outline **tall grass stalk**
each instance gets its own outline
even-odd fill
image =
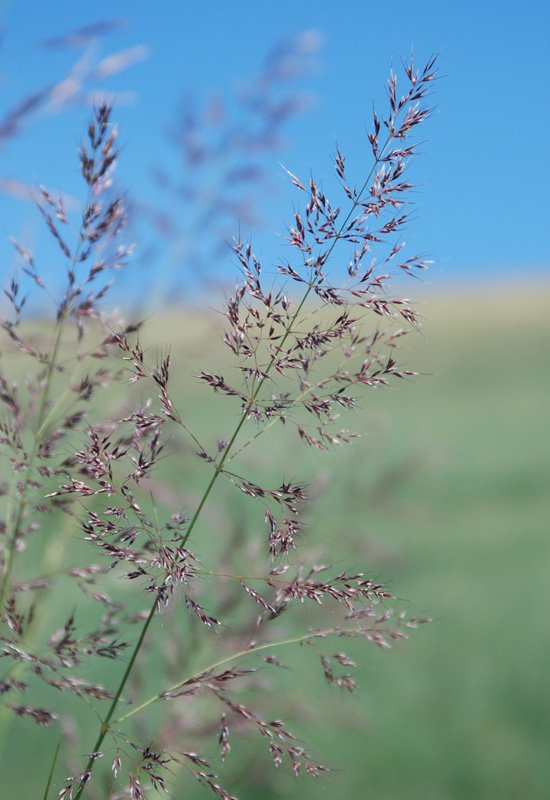
[[[104,273],[124,267],[132,249],[119,244],[125,216],[122,200],[113,193],[111,172],[118,155],[111,108],[96,108],[79,161],[88,192],[73,248],[68,243],[69,220],[61,203],[44,190],[41,211],[67,265],[67,287],[57,304],[52,347],[24,332],[19,282],[14,278],[6,291],[13,315],[1,324],[10,342],[38,366],[27,382],[28,403],[21,400],[17,382],[1,375],[1,397],[8,411],[0,425],[2,441],[15,479],[4,484],[5,521],[3,526],[0,653],[10,664],[0,682],[5,708],[44,726],[61,725],[62,737],[44,781],[46,800],[56,791],[61,799],[143,797],[150,791],[166,791],[182,770],[226,800],[236,797],[221,785],[218,773],[237,734],[254,729],[266,743],[273,762],[316,777],[328,769],[309,754],[280,719],[269,720],[261,666],[285,673],[276,650],[305,644],[319,662],[327,683],[354,692],[353,657],[324,650],[328,641],[366,640],[385,648],[424,620],[388,608],[391,593],[374,578],[319,562],[297,548],[310,502],[307,486],[285,478],[276,486],[260,475],[241,454],[276,426],[291,440],[281,470],[292,472],[294,440],[325,453],[357,436],[339,425],[340,413],[352,409],[363,392],[415,374],[395,361],[399,340],[418,323],[410,301],[391,297],[387,285],[395,271],[414,272],[429,266],[422,256],[402,258],[399,234],[408,217],[405,207],[411,186],[403,176],[416,148],[409,138],[434,110],[426,101],[436,74],[435,57],[420,71],[403,61],[406,91],[399,97],[393,69],[387,87],[389,111],[383,120],[375,113],[369,139],[374,164],[359,188],[349,181],[343,155],[336,149],[335,168],[346,206],[334,207],[312,178],[307,185],[289,172],[291,183],[306,203],[287,230],[290,258],[276,265],[280,283],[267,285],[251,244],[235,239],[234,250],[242,279],[226,300],[224,336],[236,380],[202,368],[197,378],[223,397],[224,407],[215,425],[229,430],[225,438],[203,445],[171,393],[169,354],[151,366],[139,338],[139,325],[117,323],[102,311],[109,284],[100,284]],[[210,473],[192,511],[166,508],[170,478],[164,471],[169,430],[182,432],[182,458],[199,458]],[[266,521],[265,548],[231,521],[224,493],[213,494],[220,478],[260,505]],[[11,699],[25,694],[50,701],[54,689],[84,701],[98,722],[94,737],[88,721],[84,735],[77,732],[80,712],[63,703],[60,711]],[[66,560],[53,574],[43,575],[44,542],[54,535],[63,512],[80,535],[60,542]],[[40,291],[47,292],[30,251],[16,241],[23,272]],[[224,523],[207,538],[205,514],[212,503]],[[56,612],[55,623],[36,625],[37,607],[45,603]],[[340,285],[329,278],[329,265],[347,263],[347,277]],[[59,762],[75,765],[59,787]],[[204,755],[209,736],[218,742],[218,756]],[[129,379],[130,387],[119,402],[113,390]],[[87,562],[89,551],[106,558],[108,566]],[[113,688],[105,688],[95,676],[105,674]],[[85,751],[87,763],[79,766],[76,754]],[[279,692],[288,691],[287,679],[279,679]],[[115,662],[106,672],[101,666],[105,659]],[[164,630],[153,623],[162,615]]]

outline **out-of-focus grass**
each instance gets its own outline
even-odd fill
[[[343,566],[362,567],[386,581],[411,612],[434,617],[434,623],[411,633],[410,640],[384,653],[370,644],[352,649],[362,666],[357,676],[360,689],[353,697],[327,688],[307,648],[285,657],[295,668],[290,695],[272,701],[277,717],[285,714],[316,755],[336,770],[325,779],[296,781],[279,773],[274,784],[268,754],[255,758],[266,747],[251,745],[250,759],[227,763],[237,782],[231,788],[243,798],[378,797],[388,800],[482,800],[546,797],[550,780],[548,757],[550,698],[547,688],[550,642],[547,632],[550,497],[548,491],[548,399],[550,395],[548,302],[550,292],[485,291],[476,296],[431,297],[423,308],[424,336],[405,337],[397,360],[425,375],[366,393],[361,405],[363,414],[344,423],[367,433],[360,443],[327,457],[300,448],[294,438],[280,439],[274,430],[243,456],[247,467],[280,477],[311,477],[316,500],[308,512],[308,540],[317,542],[320,555]],[[200,369],[231,370],[221,344],[212,335],[209,320],[192,314],[154,320],[141,336],[151,355],[171,344],[174,392],[184,420],[213,442],[230,432],[224,418],[228,400],[214,396],[192,377]],[[207,477],[207,468],[184,466],[174,480],[184,502],[192,503]],[[279,454],[292,445],[292,475],[278,473]],[[291,720],[296,702],[306,702],[309,720]],[[246,513],[255,513],[256,507],[234,492],[235,507],[242,502]],[[31,726],[18,719],[14,731],[20,735]],[[215,526],[216,497],[206,510]],[[207,552],[209,545],[199,543],[200,527],[194,544]],[[189,796],[200,796],[200,790],[188,785]],[[234,752],[248,750],[244,741]]]

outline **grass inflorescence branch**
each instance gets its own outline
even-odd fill
[[[404,61],[406,90],[399,96],[393,70],[387,85],[389,113],[380,120],[375,110],[369,138],[374,165],[358,187],[349,180],[344,156],[337,147],[334,168],[345,203],[336,207],[312,177],[307,183],[288,172],[291,183],[306,202],[287,229],[289,257],[277,265],[280,283],[265,289],[261,263],[248,243],[236,239],[233,250],[243,277],[226,299],[224,340],[236,379],[226,379],[221,371],[200,370],[198,379],[226,400],[225,435],[212,447],[194,432],[170,383],[170,355],[151,366],[136,334],[141,326],[115,323],[102,309],[109,285],[97,286],[103,272],[124,267],[132,249],[118,244],[125,220],[124,203],[113,191],[112,172],[118,153],[111,109],[106,104],[96,109],[79,157],[87,194],[73,247],[70,222],[62,202],[43,188],[41,213],[67,264],[66,288],[56,303],[52,347],[21,330],[24,301],[15,278],[6,291],[14,316],[2,326],[13,346],[38,366],[35,378],[27,381],[28,412],[19,398],[15,382],[2,375],[1,398],[10,415],[1,422],[1,434],[15,477],[5,488],[2,559],[0,655],[13,662],[0,680],[1,693],[44,696],[41,685],[86,700],[99,723],[85,763],[64,780],[58,795],[62,800],[101,796],[100,784],[115,783],[108,797],[144,798],[149,787],[168,792],[168,779],[183,771],[226,800],[235,797],[223,788],[209,759],[182,743],[217,736],[223,763],[240,729],[256,730],[275,763],[316,777],[327,769],[302,748],[281,720],[271,720],[244,697],[258,692],[258,659],[264,667],[285,669],[274,650],[307,644],[328,683],[353,692],[355,659],[346,653],[325,653],[324,640],[366,640],[384,648],[426,619],[394,613],[386,604],[395,598],[382,583],[355,570],[338,570],[297,550],[310,497],[305,482],[282,478],[273,484],[240,455],[275,426],[292,438],[324,453],[353,440],[356,434],[341,426],[340,416],[354,408],[363,392],[415,374],[397,364],[397,340],[418,322],[410,301],[389,296],[386,288],[394,270],[412,273],[429,265],[422,257],[403,258],[397,236],[409,217],[404,208],[411,186],[402,175],[417,146],[409,138],[434,110],[426,101],[437,72],[433,57],[420,72]],[[189,511],[167,509],[174,492],[161,476],[166,447],[165,426],[183,433],[182,457],[197,456],[211,472]],[[200,523],[222,513],[223,499],[211,502],[220,475],[243,496],[262,504],[267,543],[263,553],[226,511],[215,546]],[[51,628],[37,624],[39,596],[60,597],[67,582],[86,603]],[[43,795],[48,800],[62,760],[76,764],[74,752],[87,752],[80,738],[66,734],[57,745]],[[127,658],[112,689],[90,679],[90,661],[118,661]],[[47,727],[60,715],[39,705],[9,702],[4,707]],[[41,291],[47,291],[30,250],[16,242],[23,271]],[[122,402],[94,403],[99,391],[122,384],[128,388]],[[33,577],[19,573],[17,555],[29,546],[38,566]],[[42,548],[35,532],[51,537],[51,520],[63,517],[71,526],[58,525],[58,546]],[[177,638],[165,635],[153,621],[161,612],[166,625],[179,625]],[[154,710],[161,704],[168,709],[159,720]],[[103,766],[111,753],[110,780]],[[102,564],[87,562],[90,551]]]

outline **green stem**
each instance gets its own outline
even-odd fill
[[[171,692],[176,690],[193,679],[194,675],[208,673],[232,661],[269,649],[281,647],[293,644],[301,643],[310,639],[319,638],[325,638],[329,635],[334,633],[353,635],[358,633],[358,628],[349,628],[351,629],[340,628],[336,631],[334,628],[324,629],[278,641],[266,643],[250,648],[241,650],[212,663],[189,676],[185,677],[165,690],[160,694],[156,694],[137,706],[133,707],[131,711],[115,720],[113,724],[118,724],[142,710]]]
[[[243,426],[276,361],[276,357],[274,353],[265,371],[267,375],[258,382],[228,444],[215,468],[214,473],[189,524],[187,531],[182,540],[182,546],[187,542],[198,520],[206,502],[219,477]],[[146,634],[157,608],[157,599],[155,599],[136,645],[131,659],[126,669],[112,704],[102,724],[101,729],[84,773],[89,776],[95,761],[94,755],[100,748],[109,729],[113,713],[131,672],[134,663],[143,643]],[[360,200],[368,185],[373,174],[392,138],[390,133],[359,193],[327,252],[326,261],[330,257],[346,226],[359,204]],[[282,351],[315,285],[312,280],[305,292],[287,327],[279,347]],[[211,666],[214,668],[243,655],[272,647],[274,644],[265,644],[253,649],[239,652],[222,660]],[[294,638],[277,643],[279,645],[301,642],[309,638],[325,635],[330,631],[323,631]],[[126,715],[116,720],[115,723],[119,723],[156,700],[160,695],[154,697],[136,707]],[[78,800],[81,796],[88,778],[86,778],[80,785],[73,799]]]
[[[26,471],[26,475],[19,502],[17,514],[9,540],[8,551],[8,557],[3,576],[0,591],[0,610],[3,607],[9,584],[9,579],[12,571],[17,542],[27,502],[27,494],[39,448],[46,426],[46,421],[50,418],[46,414],[52,386],[52,378],[57,366],[58,355],[62,340],[65,324],[71,309],[71,303],[64,303],[56,324],[57,334],[51,357],[48,363],[48,371],[37,420],[37,425],[31,454]],[[80,259],[80,253],[85,240],[86,223],[83,217],[75,250],[70,260],[73,272]],[[93,196],[93,186],[89,186],[86,199],[85,209],[89,207]],[[93,154],[94,165],[97,154],[97,149]],[[11,520],[7,518],[6,523],[8,526]],[[68,297],[69,289],[66,295]]]
[[[63,735],[61,734],[58,741],[51,767],[47,783],[43,797],[43,800],[47,800],[47,797],[53,776],[55,766],[59,752]]]
[[[130,674],[156,610],[157,603],[156,599],[146,620],[131,657],[129,661],[115,696],[112,701],[107,714],[102,722],[100,732],[94,746],[86,767],[85,774],[89,776],[96,758],[94,754],[98,752],[109,729],[109,723],[115,711]],[[87,779],[80,783],[78,790],[74,796],[74,800],[79,799],[85,786]]]
[[[0,610],[3,607],[9,584],[10,575],[12,571],[17,542],[27,502],[27,494],[44,429],[43,423],[45,418],[51,389],[52,376],[54,372],[62,337],[64,317],[58,323],[58,331],[51,358],[48,367],[48,372],[38,415],[36,432],[34,438],[33,446],[26,470],[26,474],[19,501],[17,514],[9,540],[8,551],[8,557],[3,576],[0,592]],[[10,521],[9,516],[5,523],[9,525]]]

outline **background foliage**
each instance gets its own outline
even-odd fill
[[[411,605],[411,611],[433,615],[434,623],[417,631],[406,645],[385,653],[370,649],[358,678],[360,690],[353,698],[328,690],[316,669],[310,671],[296,693],[318,690],[318,701],[307,723],[309,741],[315,753],[328,759],[337,771],[319,782],[283,780],[277,792],[269,788],[269,770],[249,773],[250,765],[228,763],[238,780],[240,769],[248,772],[235,787],[246,798],[346,796],[362,792],[397,800],[407,798],[511,800],[519,795],[544,798],[550,775],[546,756],[549,709],[546,674],[550,651],[545,631],[550,592],[547,579],[548,537],[547,447],[541,426],[548,417],[549,371],[540,368],[548,353],[547,292],[526,295],[520,305],[514,292],[503,290],[473,298],[465,293],[451,298],[426,293],[424,339],[409,340],[410,358],[426,375],[396,389],[370,393],[366,404],[369,434],[333,468],[320,457],[313,466],[332,483],[336,498],[323,505],[322,484],[317,499],[319,507],[311,537],[330,538],[335,526],[359,562],[368,561]],[[40,730],[20,719],[1,719],[3,741],[20,756],[8,762],[2,779],[6,796],[34,796],[52,755],[43,749]],[[151,319],[146,331],[153,349],[171,339],[174,363],[191,366],[221,347],[210,335],[212,320],[178,320]],[[349,512],[345,520],[333,520],[330,509],[344,503]],[[189,387],[196,403],[204,402],[205,389]],[[26,768],[29,752],[33,752],[33,770]],[[338,736],[330,723],[338,720]]]

